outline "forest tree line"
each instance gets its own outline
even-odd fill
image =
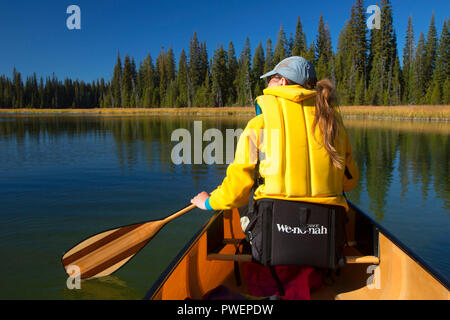
[[[367,30],[367,18],[362,0],[357,0],[351,9],[350,16],[339,36],[336,53],[333,49],[329,26],[320,14],[317,37],[308,43],[299,16],[297,21],[295,33],[288,36],[280,25],[275,45],[269,37],[263,46],[261,40],[252,54],[248,36],[240,54],[236,54],[234,44],[230,41],[227,47],[220,45],[214,51],[212,58],[208,57],[206,42],[200,41],[195,31],[191,38],[188,52],[182,49],[177,66],[172,48],[166,49],[162,48],[155,61],[150,54],[137,65],[135,60],[127,54],[123,58],[118,54],[111,81],[100,80],[89,82],[68,79],[58,80],[55,76],[37,79],[36,73],[24,79],[14,67],[12,78],[0,76],[0,108],[34,108],[151,107],[214,107],[238,105],[242,106],[251,105],[254,98],[261,94],[266,82],[258,77],[269,71],[284,58],[293,55],[303,56],[315,65],[318,79],[330,78],[336,85],[340,105],[450,104],[449,35],[448,25],[450,20],[445,20],[439,38],[433,13],[427,34],[420,33],[417,43],[411,16],[408,21],[402,58],[397,51],[397,39],[393,24],[392,7],[389,0],[381,0],[381,29]]]

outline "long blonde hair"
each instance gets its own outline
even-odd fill
[[[324,79],[317,82],[315,88],[317,92],[315,103],[315,116],[312,127],[314,133],[317,124],[323,136],[323,145],[330,157],[333,164],[336,168],[342,169],[344,166],[344,157],[339,154],[335,146],[336,137],[339,135],[339,121],[336,115],[335,104],[334,86],[329,79]]]

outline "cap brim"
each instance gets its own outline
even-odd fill
[[[276,74],[278,73],[274,70],[271,71],[261,76],[260,75],[260,79],[267,78],[265,77],[271,76]]]

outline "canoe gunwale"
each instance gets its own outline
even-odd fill
[[[352,209],[366,217],[375,227],[381,233],[413,260],[417,263],[431,275],[439,282],[449,290],[450,290],[450,284],[448,280],[444,276],[444,275],[432,267],[430,265],[417,255],[407,246],[385,228],[367,214],[365,213],[354,204],[347,199],[347,201]]]
[[[216,219],[222,215],[223,210],[219,210],[221,211],[216,211],[214,215],[208,220],[205,223],[194,235],[178,253],[172,260],[145,295],[141,300],[151,300],[158,291],[164,284],[167,278],[169,278],[172,272],[176,269],[178,265],[189,252],[191,247],[195,245],[196,243],[201,237],[207,231],[209,227]]]

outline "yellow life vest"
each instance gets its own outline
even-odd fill
[[[317,124],[315,132],[311,131],[315,113],[315,100],[316,92],[305,89],[298,85],[270,87],[264,90],[264,95],[257,97],[256,102],[261,109],[264,119],[264,130],[261,150],[264,154],[260,163],[260,174],[266,181],[255,190],[255,199],[268,197],[272,198],[338,205],[348,208],[346,201],[342,194],[344,169],[339,169],[334,166],[326,150],[323,146],[323,137]],[[348,137],[342,124],[334,146],[345,161]]]

